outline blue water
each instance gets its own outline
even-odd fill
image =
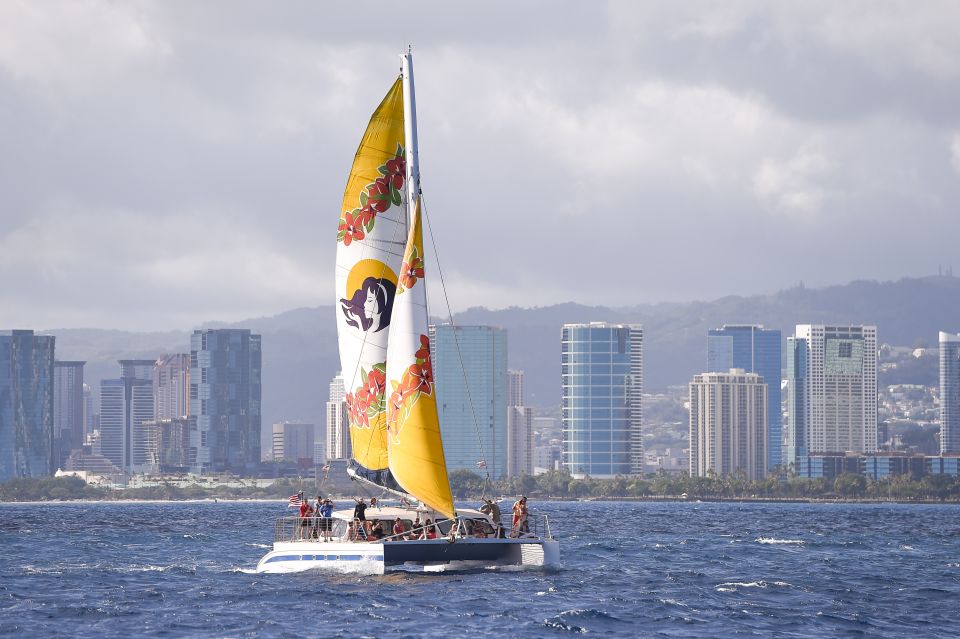
[[[282,636],[413,637],[557,637],[585,633],[610,636],[715,637],[959,636],[960,624],[960,507],[907,505],[702,504],[687,503],[532,503],[534,512],[549,514],[560,534],[564,566],[560,571],[479,572],[460,574],[363,576],[330,574],[258,575],[251,572],[271,541],[273,517],[286,513],[281,503],[209,503],[0,505],[0,637],[278,637]]]

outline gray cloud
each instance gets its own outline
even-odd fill
[[[960,11],[951,3],[615,3],[421,3],[412,8],[371,3],[227,3],[0,3],[0,274],[0,326],[168,328],[268,314],[332,300],[333,236],[346,173],[367,118],[398,70],[397,55],[409,41],[415,45],[424,190],[453,306],[531,304],[571,301],[619,305],[774,290],[804,279],[809,285],[927,273],[952,256],[960,182]]]

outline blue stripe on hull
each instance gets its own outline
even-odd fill
[[[263,563],[294,561],[360,561],[364,560],[373,561],[383,561],[383,555],[334,555],[280,555],[269,558]]]

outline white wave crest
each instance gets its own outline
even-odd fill
[[[743,582],[727,582],[719,584],[714,588],[718,592],[735,592],[741,588],[759,588],[763,589],[771,587],[792,587],[789,583],[780,581],[770,582],[759,580],[761,581]]]
[[[783,539],[760,537],[755,540],[756,543],[764,544],[783,545],[804,545],[807,543],[803,540]]]

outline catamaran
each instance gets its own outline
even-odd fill
[[[329,519],[286,517],[276,520],[274,548],[259,561],[258,571],[270,573],[325,569],[378,573],[394,570],[438,571],[503,566],[554,566],[560,563],[559,541],[552,534],[548,517],[531,517],[519,526],[505,527],[486,511],[455,508],[444,457],[432,369],[425,284],[424,251],[412,53],[402,54],[401,73],[373,114],[355,156],[345,190],[337,234],[336,279],[338,337],[353,456],[347,473],[370,490],[399,499],[400,506],[370,506],[362,513],[353,508],[334,511]]]

